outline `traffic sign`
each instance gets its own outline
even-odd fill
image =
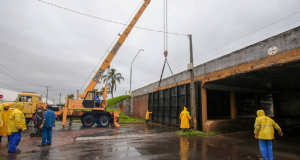
[[[3,95],[0,95],[0,99],[4,98],[3,97]]]

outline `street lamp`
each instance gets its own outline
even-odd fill
[[[140,49],[137,54],[133,60],[131,64],[130,75],[130,96],[131,94],[131,89],[132,75],[132,65],[134,61],[138,55],[140,51],[145,51],[142,49]]]

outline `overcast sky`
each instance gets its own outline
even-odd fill
[[[58,101],[60,92],[63,100],[66,95],[72,93],[76,95],[76,90],[80,90],[88,78],[88,83],[82,88],[81,94],[92,79],[91,74],[101,58],[106,52],[113,41],[123,27],[122,25],[107,22],[78,14],[35,0],[0,0],[0,88],[5,88],[17,92],[26,91],[37,92],[44,96],[47,92],[45,86],[51,86],[49,93],[49,99]],[[300,0],[181,0],[168,0],[168,32],[187,34],[193,34],[194,58],[194,66],[201,64],[249,45],[291,29],[300,25],[300,12],[280,21],[279,20],[299,11]],[[140,48],[146,50],[140,53],[133,64],[132,91],[159,80],[164,60],[164,38],[162,33],[134,28],[111,63],[111,68],[115,68],[118,72],[122,74],[125,80],[118,84],[114,96],[122,95],[129,91],[130,77],[130,64]],[[122,23],[126,23],[143,0],[44,0],[48,2],[63,7],[94,16]],[[168,60],[175,74],[186,70],[189,59],[189,40],[186,36],[169,34]],[[136,25],[135,26],[157,30],[163,30],[163,0],[152,0]],[[171,76],[170,71],[166,67],[164,77]],[[278,22],[253,33],[251,33],[276,21]],[[99,89],[105,85],[100,84],[95,87]],[[5,90],[0,90],[1,94],[5,95]],[[229,45],[222,46],[232,41]]]

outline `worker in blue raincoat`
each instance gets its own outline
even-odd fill
[[[100,99],[98,95],[97,94],[95,100],[96,98],[96,107],[99,107],[100,105]]]
[[[55,125],[55,114],[52,110],[51,111],[52,107],[53,106],[47,105],[47,110],[44,114],[44,119],[43,117],[42,125],[39,127],[43,129],[42,134],[42,140],[41,145],[37,145],[40,147],[46,146],[47,145],[51,145],[52,143],[52,127],[56,126]]]
[[[265,117],[265,112],[262,110],[258,110],[257,113],[257,117],[254,126],[255,130],[254,131],[255,136],[253,136],[257,139],[259,139],[259,146],[263,159],[268,160],[273,160],[272,143],[273,138],[274,140],[274,128],[277,130],[279,135],[282,136],[283,136],[282,130],[281,129],[277,123],[272,119],[266,116]]]
[[[25,117],[23,111],[23,103],[20,103],[20,102],[16,104],[16,107],[12,112],[9,117],[8,130],[8,132],[11,132],[9,146],[8,153],[19,153],[22,152],[18,149],[16,149],[21,139],[22,130],[23,131],[27,129],[26,124]]]

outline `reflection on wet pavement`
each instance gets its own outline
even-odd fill
[[[0,159],[19,159],[23,160],[36,159],[78,159],[82,160],[99,159],[139,159],[137,160],[150,159],[158,160],[163,159],[174,159],[185,160],[189,159],[212,160],[257,160],[260,156],[258,145],[258,141],[253,138],[252,132],[244,132],[225,134],[212,137],[197,136],[191,137],[181,137],[173,133],[178,129],[174,127],[168,127],[155,124],[123,124],[121,130],[111,129],[95,128],[87,129],[80,126],[73,126],[65,131],[56,128],[53,139],[55,141],[51,147],[47,147],[42,149],[34,146],[40,143],[41,138],[37,137],[33,138],[27,138],[29,132],[23,134],[19,149],[26,151],[21,154],[7,156],[7,142],[1,142],[1,154]],[[286,133],[284,137],[278,137],[273,141],[274,151],[274,157],[279,160],[293,160],[300,159],[300,141],[297,137],[299,133]],[[74,136],[101,136],[132,135],[134,134],[155,134],[158,136],[152,137],[144,137],[121,139],[115,139],[95,141],[73,141]]]

